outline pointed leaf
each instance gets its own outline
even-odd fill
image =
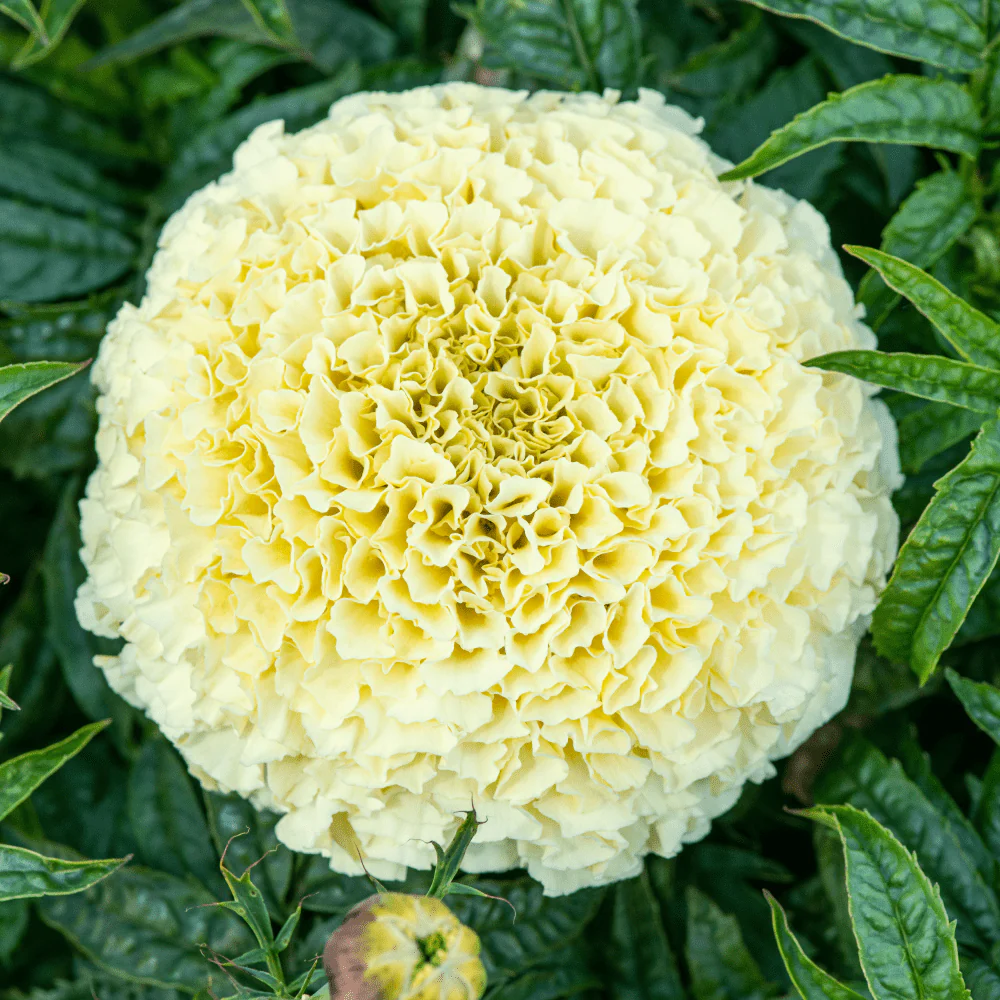
[[[57,362],[39,361],[0,367],[0,421],[19,404],[44,389],[74,375],[87,365]]]
[[[942,652],[947,648],[1000,557],[1000,426],[995,419],[988,422],[976,438],[966,459],[937,483],[935,495],[900,551],[891,579],[873,615],[872,632],[878,651],[888,658],[908,662],[923,682],[931,675]]]
[[[133,242],[117,229],[53,211],[0,198],[0,297],[25,302],[35,302],[69,297],[107,285],[125,273],[132,265],[135,249]]]
[[[301,918],[302,908],[301,903],[292,914],[287,919],[280,929],[274,943],[274,951],[279,954],[286,950],[291,942],[292,938]]]
[[[222,875],[232,895],[234,901],[220,904],[238,914],[250,928],[261,947],[268,948],[274,945],[274,935],[270,917],[264,897],[251,878],[251,867],[238,877],[227,867],[224,855],[219,866]]]
[[[47,857],[22,847],[0,843],[0,904],[16,899],[62,895],[76,893],[86,889],[115,872],[126,863],[128,859],[109,859],[93,861],[74,861]]]
[[[977,216],[978,210],[975,200],[957,171],[941,171],[917,183],[915,190],[908,196],[883,231],[881,250],[924,269],[931,268],[969,228]],[[858,298],[866,306],[868,325],[877,330],[899,300],[899,295],[886,286],[880,275],[873,271],[868,273],[860,284]]]
[[[845,249],[877,270],[888,285],[908,299],[931,322],[962,357],[976,365],[992,368],[1000,367],[1000,325],[953,293],[939,281],[909,262],[873,249],[847,245]]]
[[[761,1000],[770,994],[768,985],[756,962],[743,942],[738,922],[735,917],[726,914],[706,895],[690,885],[687,891],[687,926],[686,953],[691,982],[691,992],[696,1000]]]
[[[754,4],[778,14],[807,19],[820,24],[842,37],[877,50],[956,71],[974,72],[982,66],[983,52],[988,40],[979,0],[922,0],[918,3],[910,3],[905,0],[749,0]]]
[[[815,788],[819,803],[845,803],[864,810],[893,833],[908,849],[915,851],[924,872],[938,884],[949,913],[959,921],[958,935],[964,946],[982,947],[1000,936],[1000,906],[992,889],[996,865],[974,830],[952,819],[950,812],[938,809],[906,775],[897,761],[891,762],[861,736],[847,736],[838,753],[835,766],[825,772]]]
[[[931,402],[897,420],[900,456],[903,471],[911,475],[919,472],[926,462],[964,440],[981,429],[985,416],[978,412],[941,403]]]
[[[764,895],[771,908],[774,932],[783,961],[794,986],[803,1000],[863,1000],[859,993],[842,984],[819,967],[807,956],[790,929],[785,911],[771,894],[765,891]]]
[[[797,117],[776,132],[746,160],[719,176],[724,181],[756,176],[810,150],[835,141],[894,143],[928,146],[973,156],[979,151],[981,126],[975,104],[968,92],[955,82],[915,76],[895,75],[862,84],[838,94]]]
[[[83,727],[74,734],[51,746],[24,754],[0,764],[0,821],[7,816],[50,776],[87,745],[94,736],[106,727],[107,722],[100,722]]]
[[[80,951],[103,968],[133,981],[156,987],[194,992],[204,987],[208,969],[203,948],[217,955],[235,955],[248,950],[252,942],[249,932],[236,918],[213,905],[213,898],[196,884],[137,867],[130,867],[80,895],[45,899],[38,907],[43,920],[66,936]]]
[[[438,860],[427,895],[443,899],[451,883],[457,874],[465,854],[475,835],[476,831],[481,823],[477,820],[475,810],[471,808],[457,830],[447,849],[442,849],[440,845],[434,844]]]
[[[34,33],[12,62],[13,69],[23,69],[48,55],[54,47],[61,42],[73,19],[86,0],[47,0],[41,9],[45,27],[44,33]]]
[[[803,814],[826,824],[840,834],[844,848],[851,913],[865,977],[874,997],[933,997],[937,1000],[970,1000],[959,967],[954,930],[937,891],[912,856],[893,835],[865,813],[848,805],[814,807]]]
[[[5,709],[13,711],[18,711],[19,707],[7,693],[9,687],[9,683],[13,668],[12,664],[9,664],[0,671],[0,709]],[[0,711],[0,717],[2,717],[2,711]]]
[[[605,957],[609,972],[608,987],[611,1000],[684,1000],[686,995],[681,982],[676,960],[667,937],[659,904],[653,892],[648,873],[644,871],[639,877],[617,883],[612,889],[610,932]]]
[[[995,414],[1000,406],[1000,372],[940,356],[860,350],[846,350],[823,355],[805,362],[809,366],[850,375],[868,382],[898,391],[991,415]]]
[[[949,668],[945,672],[946,679],[974,723],[1000,746],[1000,689],[988,683],[977,682],[961,676]]]
[[[641,32],[635,0],[520,0],[515,5],[506,0],[478,0],[477,5],[459,8],[470,19],[485,42],[484,64],[493,68],[505,68],[547,81],[567,90],[601,90],[604,86],[625,89],[638,85],[641,68]]]

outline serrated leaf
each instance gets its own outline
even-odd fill
[[[639,876],[616,884],[610,891],[610,925],[604,959],[608,972],[606,989],[613,1000],[684,1000],[685,995],[674,954],[667,937],[659,904],[652,889],[648,875],[645,871]]]
[[[27,753],[0,764],[0,820],[4,819],[49,777],[70,759],[82,750],[94,736],[106,727],[106,721],[85,726],[70,736],[48,747]]]
[[[979,947],[1000,936],[1000,907],[992,889],[995,867],[982,842],[969,844],[969,830],[954,823],[948,815],[934,807],[927,797],[904,773],[898,762],[890,762],[873,746],[858,735],[847,737],[837,757],[837,766],[828,770],[816,785],[816,796],[819,803],[845,803],[864,810],[893,833],[910,850],[915,851],[923,869],[937,884],[950,913],[959,920],[958,934],[964,945]]]
[[[974,723],[1000,746],[1000,689],[988,683],[974,681],[961,676],[950,668],[945,671],[945,676],[951,688]]]
[[[947,648],[1000,557],[1000,426],[995,418],[984,425],[965,460],[937,483],[935,495],[899,552],[891,579],[873,615],[872,632],[878,651],[888,658],[908,662],[922,682],[931,675],[942,652]]]
[[[926,462],[967,438],[981,428],[985,418],[983,414],[941,403],[930,402],[897,420],[900,456],[903,471],[908,474],[918,473]]]
[[[802,1000],[864,1000],[860,995],[831,976],[814,963],[806,954],[790,929],[786,913],[774,897],[765,891],[765,896],[771,908],[773,927],[779,950],[792,983]]]
[[[881,246],[883,252],[907,261],[923,269],[931,268],[968,229],[975,219],[978,211],[975,201],[959,174],[954,171],[941,171],[917,183],[915,190],[905,200],[883,231]],[[878,274],[870,271],[860,283],[858,298],[866,306],[868,324],[876,331],[899,301],[899,295],[887,287]]]
[[[900,74],[865,83],[835,95],[801,115],[775,133],[748,158],[719,177],[725,181],[756,176],[810,150],[837,141],[911,144],[947,150],[975,157],[980,147],[981,125],[975,103],[967,91],[954,82]]]
[[[37,393],[79,372],[86,365],[59,362],[37,361],[0,367],[0,421],[17,406]]]
[[[769,986],[756,962],[745,946],[736,918],[723,912],[709,897],[693,886],[687,888],[687,923],[686,954],[691,983],[691,993],[696,1000],[762,1000],[770,994]]]
[[[137,982],[156,987],[194,992],[204,985],[208,968],[202,949],[206,947],[218,955],[236,955],[248,950],[253,941],[248,931],[236,918],[213,905],[213,898],[196,884],[133,866],[80,895],[46,899],[38,906],[41,917],[102,968]]]
[[[185,767],[164,738],[152,738],[146,742],[131,768],[128,787],[128,811],[142,860],[151,866],[179,877],[192,875],[215,894],[223,888],[218,873],[217,857],[205,818]]]
[[[822,25],[842,37],[877,50],[956,71],[973,72],[980,68],[988,39],[979,0],[921,0],[917,4],[904,0],[748,0],[758,6],[778,14],[810,20]]]
[[[890,353],[862,350],[848,350],[830,353],[804,362],[809,366],[853,376],[873,384],[923,398],[965,408],[984,415],[993,415],[1000,407],[1000,372],[940,356],[905,353]]]
[[[628,89],[638,84],[641,70],[641,32],[635,0],[520,0],[515,5],[506,0],[479,0],[475,7],[459,8],[472,22],[484,40],[483,64],[495,68],[504,68],[553,83],[566,90],[601,90],[605,87]]]
[[[803,814],[827,824],[840,835],[844,849],[850,906],[862,967],[873,996],[935,997],[941,1000],[970,1000],[960,971],[954,930],[938,892],[914,858],[890,832],[864,812],[849,805],[814,807]]]
[[[46,857],[30,849],[8,844],[0,844],[0,905],[15,899],[59,896],[78,893],[91,887],[122,867],[128,859],[113,859],[80,861]]]
[[[193,191],[231,168],[233,153],[242,141],[259,125],[277,119],[284,119],[286,131],[292,132],[312,124],[324,115],[335,100],[357,89],[360,79],[357,67],[351,65],[332,79],[254,102],[227,117],[212,123],[190,141],[172,160],[159,196],[168,210],[175,208]]]
[[[41,9],[45,32],[33,32],[24,46],[14,59],[12,65],[14,69],[22,69],[46,57],[62,40],[72,21],[86,0],[46,0]]]
[[[40,208],[0,198],[0,297],[26,302],[48,301],[80,294],[107,285],[122,275],[132,266],[135,250],[132,240],[118,229]]]
[[[911,263],[878,250],[848,245],[845,250],[875,268],[889,287],[906,297],[938,330],[945,339],[962,357],[976,365],[991,368],[1000,367],[1000,325],[952,292],[936,279]]]

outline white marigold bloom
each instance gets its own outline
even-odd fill
[[[293,850],[323,853],[338,872],[360,873],[358,851],[381,879],[434,864],[432,841],[446,842],[471,802],[486,822],[467,854],[467,870],[528,869],[552,895],[635,875],[648,852],[669,856],[707,832],[710,821],[846,702],[856,648],[896,550],[898,527],[888,496],[900,479],[892,421],[862,382],[802,366],[810,356],[875,343],[841,273],[824,220],[810,205],[749,182],[719,183],[723,164],[696,135],[700,124],[650,92],[637,101],[451,84],[398,94],[360,93],[334,104],[326,121],[289,136],[279,120],[262,126],[237,150],[233,171],[195,194],[164,228],[141,306],[124,305],[103,343],[93,376],[100,391],[99,463],[81,506],[87,579],[78,596],[79,619],[94,633],[126,639],[121,655],[99,661],[113,687],[162,727],[206,787],[233,790],[283,814],[277,834]]]

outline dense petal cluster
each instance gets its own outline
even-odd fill
[[[151,715],[206,785],[234,790],[284,814],[277,833],[293,849],[325,853],[336,870],[359,873],[358,850],[380,878],[434,863],[431,841],[447,841],[471,801],[487,821],[466,857],[473,871],[526,866],[552,894],[633,875],[647,852],[669,855],[706,832],[709,821],[845,703],[858,640],[895,552],[898,528],[887,497],[899,477],[892,422],[862,383],[802,366],[812,355],[873,344],[839,268],[824,220],[807,204],[752,183],[719,183],[720,161],[697,136],[698,123],[649,92],[633,103],[592,95],[532,94],[455,84],[395,94],[358,94],[335,104],[326,120],[293,136],[277,121],[258,128],[236,153],[234,171],[194,195],[164,229],[141,306],[124,306],[105,338],[93,376],[100,391],[99,463],[82,504],[85,567],[77,611],[87,629],[127,640],[120,655],[99,661],[114,688]]]

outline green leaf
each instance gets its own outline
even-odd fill
[[[63,491],[47,538],[42,564],[42,572],[45,585],[45,605],[48,617],[48,641],[58,656],[63,676],[78,706],[91,719],[113,718],[121,724],[130,711],[111,690],[103,673],[94,666],[94,656],[99,655],[113,655],[120,647],[120,643],[90,635],[78,622],[74,605],[77,590],[87,577],[78,553],[81,545],[78,505],[79,483],[71,480]]]
[[[993,753],[983,779],[981,793],[974,817],[977,829],[981,832],[985,844],[995,857],[1000,857],[1000,748]]]
[[[91,887],[122,867],[128,859],[112,859],[92,861],[67,860],[47,857],[22,847],[0,843],[0,904],[17,899],[36,897],[58,897],[68,894],[78,893]]]
[[[376,6],[381,15],[390,23],[396,32],[418,50],[423,48],[425,40],[428,12],[431,0],[376,0]]]
[[[845,738],[836,760],[837,766],[827,771],[817,784],[816,797],[820,803],[845,803],[865,811],[890,830],[909,849],[915,851],[924,870],[937,883],[950,914],[959,919],[959,936],[964,945],[979,947],[1000,937],[1000,907],[991,887],[995,876],[995,863],[973,829],[956,821],[952,815],[935,807],[924,792],[905,775],[898,761],[889,762],[879,751],[860,736],[854,735]]]
[[[980,429],[985,419],[983,414],[941,403],[930,402],[897,420],[901,463],[903,471],[908,474],[918,473],[926,462],[969,437]]]
[[[100,967],[137,982],[160,988],[195,992],[204,986],[208,969],[202,949],[207,946],[213,954],[236,955],[248,950],[253,942],[246,928],[233,917],[213,904],[213,898],[196,884],[137,867],[131,867],[80,895],[46,899],[39,906],[40,916]]]
[[[1000,746],[1000,689],[987,683],[977,682],[961,676],[950,668],[945,671],[946,679],[956,696],[961,702],[965,710],[974,723]]]
[[[973,72],[981,67],[987,39],[980,0],[922,0],[915,4],[900,0],[749,0],[758,6],[776,13],[810,20],[822,25],[842,37],[877,50],[956,71]]]
[[[291,853],[277,842],[273,829],[278,818],[273,814],[259,811],[243,798],[237,795],[208,794],[206,798],[209,825],[217,853],[226,850],[227,863],[235,870],[244,870],[253,864],[257,886],[265,899],[273,919],[280,921],[287,917],[284,902],[289,894],[292,876],[293,861]],[[371,894],[367,887],[361,896],[352,897],[344,908],[344,912],[361,899]],[[321,864],[326,876],[341,881],[344,877],[333,876],[328,867],[321,859],[315,859]],[[318,897],[306,900],[307,909],[318,909],[314,904],[323,902]],[[316,891],[314,886],[303,887],[302,895]]]
[[[561,897],[544,897],[540,885],[532,880],[523,878],[515,880],[478,880],[476,885],[485,892],[505,899],[462,896],[449,896],[449,905],[460,921],[476,931],[482,942],[481,956],[491,985],[514,977],[545,962],[550,954],[576,938],[595,915],[604,896],[604,890],[586,889]],[[516,911],[516,920],[512,916],[511,905]]]
[[[72,735],[51,746],[24,754],[0,764],[0,821],[9,815],[13,810],[30,796],[32,792],[67,761],[78,753],[95,735],[106,727],[107,723],[102,722],[85,726]]]
[[[918,182],[915,190],[905,200],[883,231],[881,250],[924,269],[932,267],[971,226],[978,212],[975,201],[958,172],[949,170],[939,172]],[[858,298],[865,305],[869,323],[876,331],[900,299],[897,293],[888,288],[877,273],[870,271],[860,283]]]
[[[57,362],[37,361],[0,367],[0,421],[18,405],[37,393],[79,372],[85,365]]]
[[[937,1000],[970,1000],[960,972],[954,929],[939,894],[910,853],[891,834],[867,814],[849,805],[814,807],[803,814],[832,827],[840,835],[844,848],[850,905],[862,966],[873,997],[933,997]]]
[[[44,33],[34,32],[12,63],[13,69],[22,69],[46,57],[62,40],[72,21],[86,0],[45,0],[41,9],[45,27]]]
[[[177,754],[164,738],[148,739],[132,766],[128,786],[128,808],[141,859],[155,868],[182,877],[193,875],[213,893],[222,888],[218,872],[217,857],[203,812],[186,769]]]
[[[809,366],[850,375],[868,382],[919,397],[969,409],[985,415],[993,415],[1000,407],[1000,372],[940,356],[905,353],[887,353],[863,350],[846,350],[823,355],[805,362]]]
[[[478,0],[477,6],[459,9],[474,23],[485,44],[483,63],[489,67],[508,69],[555,84],[566,90],[601,90],[605,87],[628,89],[638,85],[641,69],[641,34],[635,0],[520,0],[516,4],[505,0]]]
[[[284,0],[241,0],[261,30],[281,44],[295,45],[296,41],[290,15]]]
[[[437,860],[431,883],[425,895],[442,898],[448,894],[448,889],[457,874],[466,852],[481,822],[476,819],[475,809],[470,809],[446,850],[438,844],[434,844]]]
[[[9,966],[11,961],[23,939],[28,926],[30,913],[30,903],[25,899],[7,900],[0,908],[0,967]]]
[[[490,1000],[559,1000],[589,991],[600,990],[604,984],[588,969],[589,949],[583,941],[574,942],[550,954],[546,964],[503,982],[495,989],[490,992]]]
[[[819,967],[807,956],[790,929],[785,912],[775,898],[765,891],[764,895],[771,908],[774,932],[783,961],[794,986],[803,1000],[863,1000],[859,993],[842,984]]]
[[[756,176],[808,151],[835,141],[889,143],[899,143],[932,147],[972,156],[979,152],[981,125],[974,101],[965,89],[954,82],[907,75],[894,75],[859,85],[827,99],[777,131],[747,159],[719,177],[724,181]]]
[[[135,250],[132,240],[117,229],[52,211],[0,198],[0,297],[27,302],[45,301],[68,297],[102,287],[117,279],[132,266]]]
[[[640,876],[616,884],[610,891],[611,918],[605,958],[609,973],[607,987],[611,1000],[684,1000],[686,995],[681,982],[675,957],[667,937],[659,904],[653,892],[648,873],[644,871]]]
[[[686,955],[691,981],[691,991],[695,1000],[760,1000],[770,995],[769,985],[743,942],[738,922],[735,917],[725,914],[709,897],[693,886],[687,888],[687,922]]]
[[[226,866],[225,851],[218,867],[233,897],[233,901],[216,904],[238,914],[249,927],[261,948],[271,948],[274,944],[274,936],[270,916],[262,893],[253,882],[248,868],[238,877]]]
[[[963,955],[961,959],[961,967],[965,981],[968,986],[974,1000],[1000,1000],[1000,972],[985,961],[974,956]]]
[[[124,40],[102,50],[86,64],[86,69],[132,61],[165,48],[179,45],[196,38],[208,36],[220,36],[254,44],[274,44],[275,38],[253,16],[242,0],[187,0],[151,21]]]
[[[874,249],[848,245],[844,249],[877,270],[889,287],[902,294],[934,325],[949,344],[965,359],[977,365],[990,368],[1000,367],[1000,325],[953,293],[940,282],[916,266],[902,259]]]
[[[361,10],[338,0],[287,0],[296,36],[317,67],[328,74],[343,71],[348,64],[376,65],[389,59],[395,50],[397,39],[391,30]],[[405,0],[416,8],[420,0]]]
[[[995,419],[988,422],[975,439],[966,459],[937,483],[935,495],[900,551],[891,579],[873,615],[872,632],[878,651],[886,657],[908,662],[922,681],[931,675],[942,652],[947,648],[1000,557],[1000,426]]]
[[[30,32],[45,36],[45,26],[37,10],[29,0],[1,0],[0,5],[0,12],[13,19]]]
[[[240,143],[259,125],[277,119],[284,119],[286,131],[295,131],[314,123],[324,115],[335,100],[357,89],[360,81],[357,67],[349,66],[332,79],[254,102],[231,115],[212,123],[194,137],[172,160],[159,196],[168,210],[175,208],[193,191],[231,168],[233,153]]]
[[[16,711],[20,708],[7,693],[9,687],[9,683],[13,668],[13,664],[9,664],[0,671],[0,718],[2,718],[2,709]]]

